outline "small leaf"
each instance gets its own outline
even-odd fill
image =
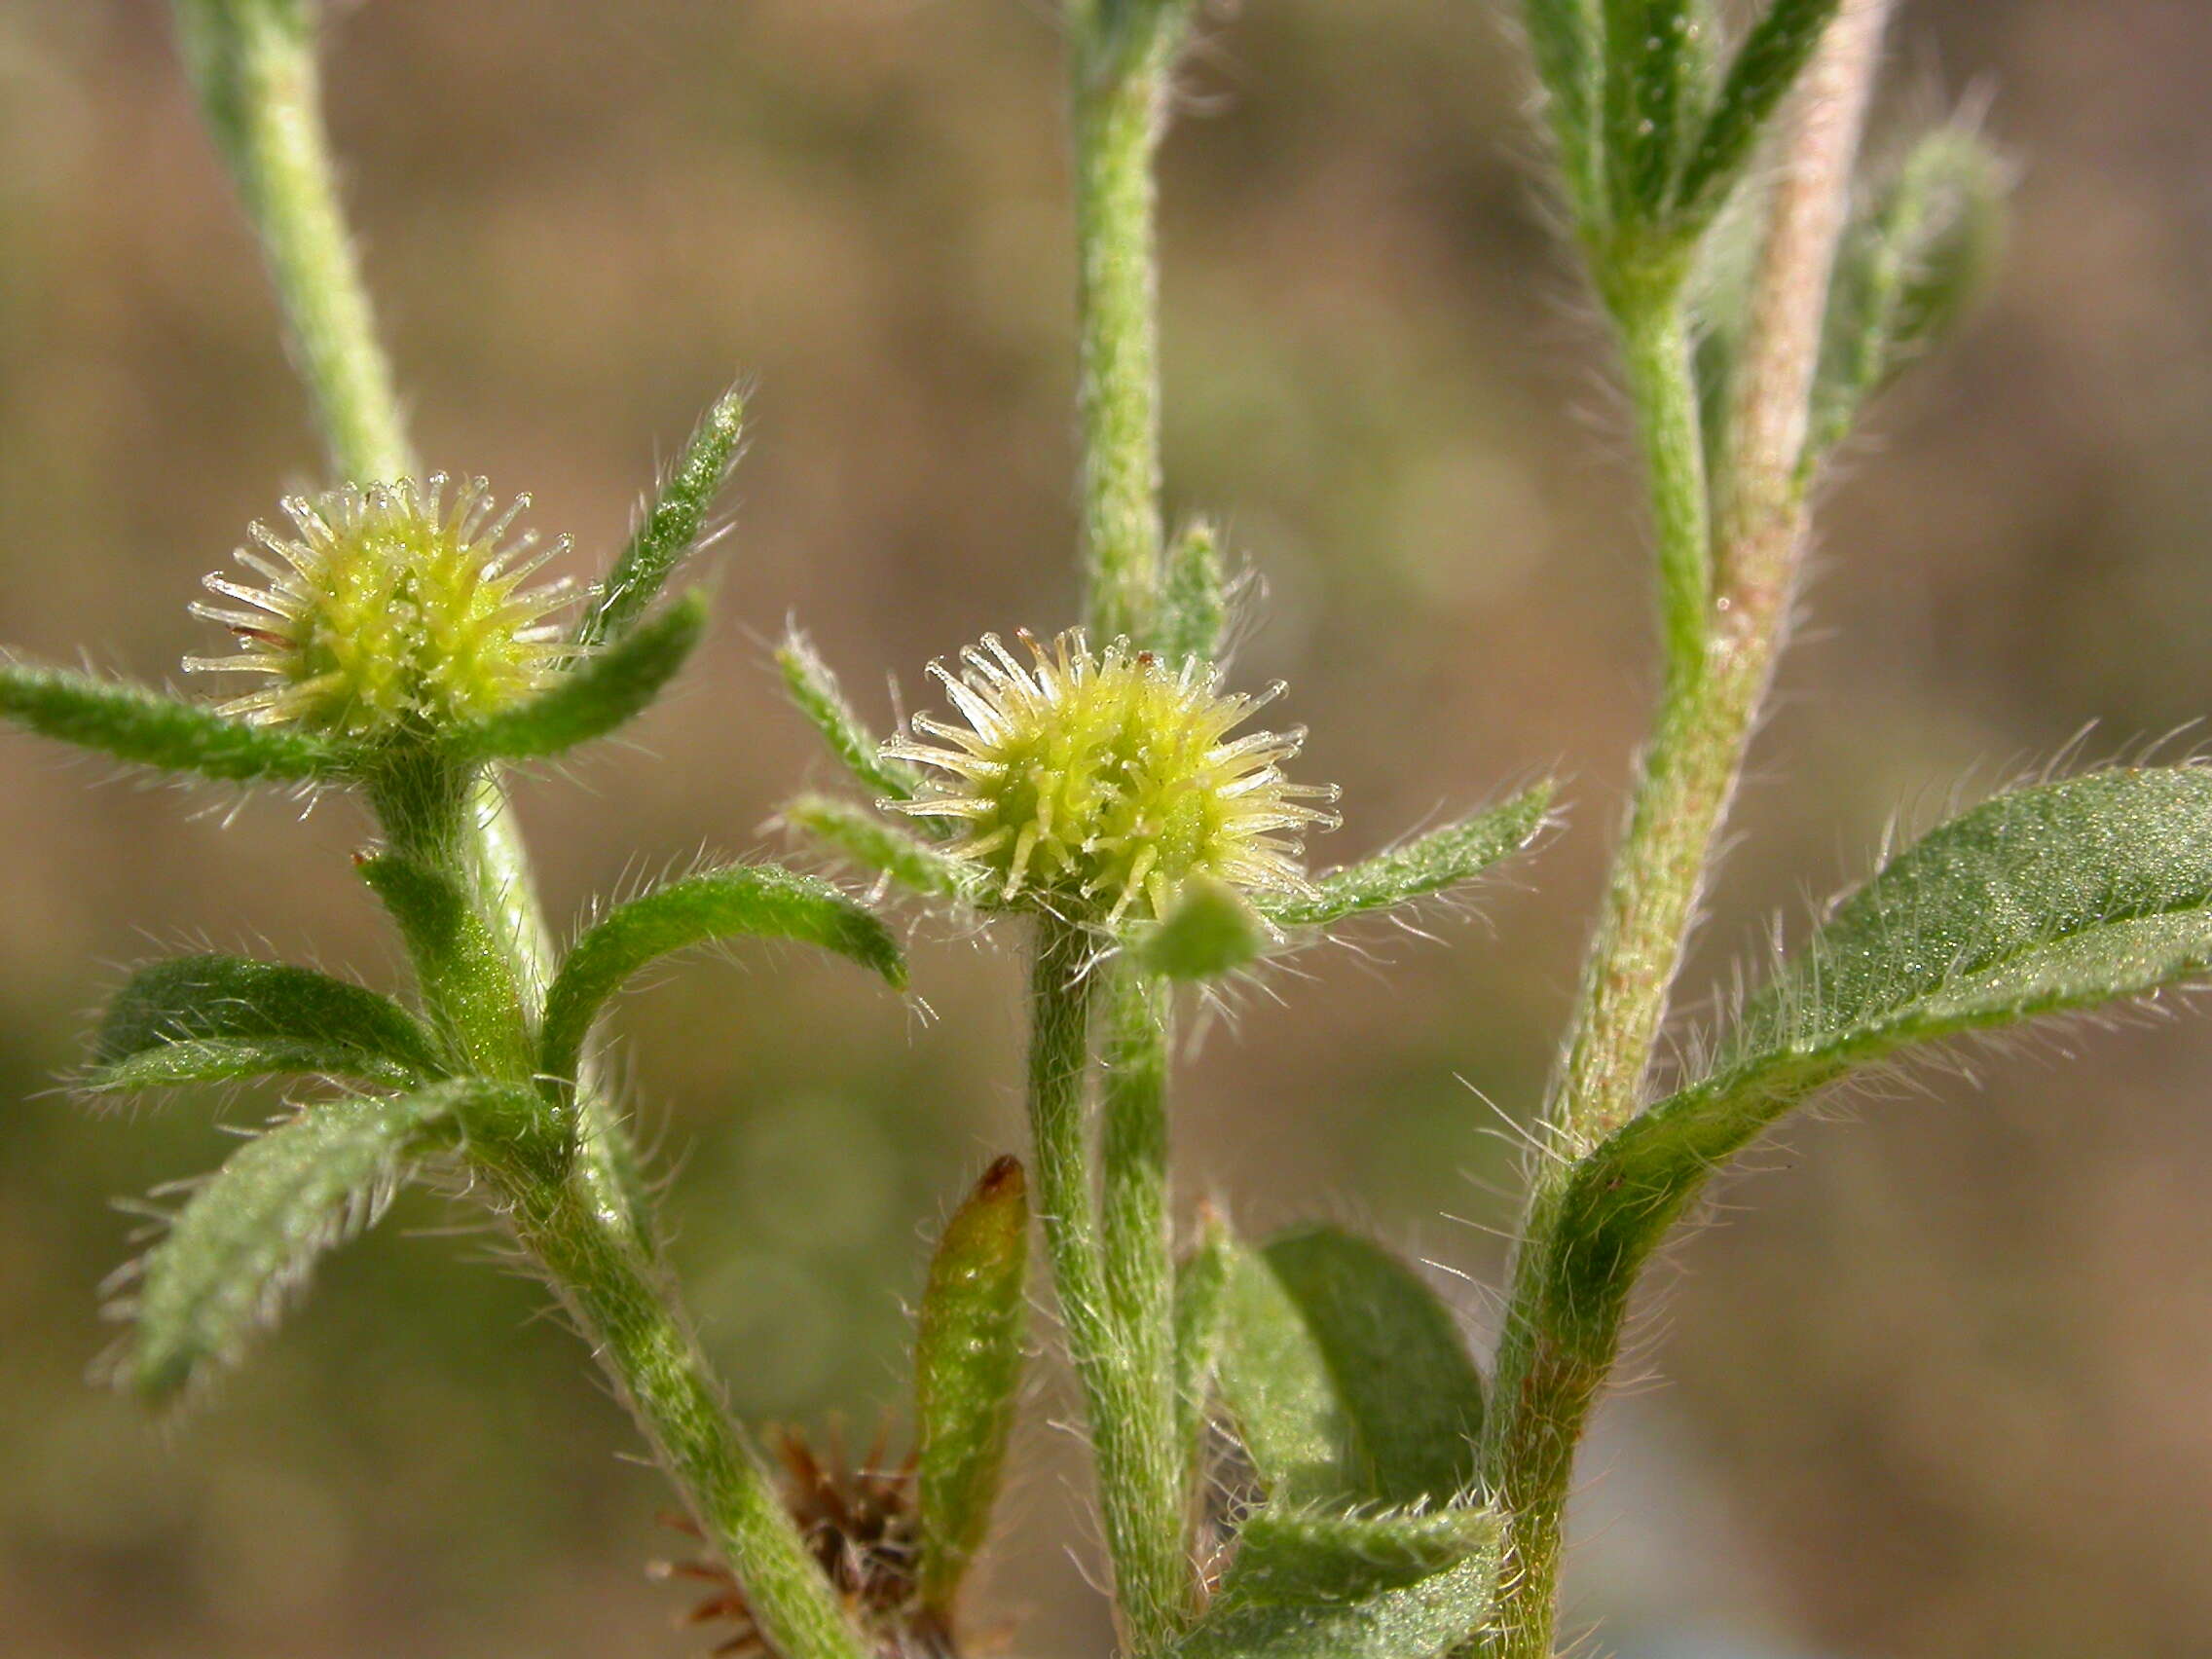
[[[1275,937],[1258,912],[1234,889],[1218,881],[1199,879],[1187,882],[1165,918],[1133,934],[1127,948],[1132,962],[1141,971],[1184,982],[1223,977],[1255,962]]]
[[[915,1363],[918,1429],[918,1488],[923,1555],[919,1582],[924,1605],[940,1613],[949,1612],[961,1582],[986,1536],[1000,1484],[1023,1369],[1029,1207],[1022,1164],[1006,1156],[995,1161],[948,1224],[935,1255],[918,1318]]]
[[[407,1161],[440,1143],[463,1096],[498,1090],[498,1086],[471,1079],[443,1082],[411,1096],[344,1098],[316,1103],[245,1144],[195,1192],[168,1232],[120,1283],[136,1280],[135,1295],[117,1306],[136,1326],[117,1374],[150,1401],[171,1397],[214,1364],[233,1364],[257,1329],[273,1322],[321,1254],[376,1219]]]
[[[744,429],[744,399],[734,387],[707,411],[661,487],[659,496],[634,530],[630,542],[596,591],[578,627],[577,644],[588,649],[620,640],[634,628],[675,571],[698,545],[708,516],[737,460]]]
[[[1261,1252],[1268,1267],[1298,1308],[1317,1345],[1346,1424],[1355,1489],[1364,1496],[1396,1505],[1454,1499],[1471,1486],[1484,1412],[1484,1383],[1456,1321],[1426,1283],[1397,1257],[1364,1238],[1318,1225],[1277,1235]]]
[[[1749,1006],[1708,1075],[1630,1122],[1581,1161],[1568,1192],[1561,1231],[1567,1257],[1550,1292],[1558,1317],[1574,1325],[1606,1315],[1609,1298],[1714,1171],[1813,1091],[1909,1045],[2105,1005],[2201,977],[2212,965],[2212,771],[2189,767],[2117,770],[2022,791],[1988,802],[1927,835],[1838,906],[1808,945]]]
[[[1232,584],[1226,571],[1218,531],[1209,521],[1198,519],[1189,523],[1165,550],[1160,631],[1160,652],[1171,662],[1196,661],[1214,665],[1221,661],[1229,624]]]
[[[1770,118],[1807,66],[1841,6],[1841,0],[1773,0],[1735,55],[1712,110],[1685,160],[1675,195],[1677,222],[1687,232],[1702,232],[1734,191]]]
[[[494,1075],[529,1075],[532,1059],[520,992],[508,957],[455,878],[398,855],[387,854],[360,862],[360,874],[382,901],[399,928],[416,971],[424,1003],[443,1042],[476,1068]]]
[[[2002,160],[1976,134],[1961,129],[1942,129],[1925,136],[1911,151],[1897,175],[1852,225],[1838,258],[1816,392],[1811,455],[1829,449],[1847,433],[1863,403],[1893,380],[1914,354],[1944,333],[1987,282],[2003,240],[2006,170]]]
[[[1682,143],[1681,128],[1685,119],[1694,120],[1703,90],[1696,78],[1705,66],[1699,48],[1700,17],[1692,0],[1604,0],[1606,67],[1604,129],[1615,218],[1640,223],[1653,219],[1665,203]]]
[[[913,798],[920,789],[920,774],[906,762],[883,755],[878,741],[852,709],[833,675],[804,635],[793,630],[775,657],[794,705],[816,727],[839,761],[864,785],[885,798],[903,800]]]
[[[1522,15],[1545,100],[1570,202],[1585,228],[1594,228],[1605,218],[1600,138],[1604,53],[1598,0],[1526,0]]]
[[[0,660],[0,714],[46,737],[110,755],[128,762],[231,782],[305,782],[336,779],[348,771],[350,752],[317,736],[284,728],[252,725],[148,687],[78,673]]]
[[[1199,1237],[1190,1253],[1178,1264],[1173,1306],[1173,1331],[1180,1432],[1188,1467],[1198,1469],[1206,1416],[1226,1341],[1228,1287],[1237,1249],[1225,1218],[1211,1203],[1200,1203]]]
[[[1502,860],[1529,847],[1542,829],[1555,791],[1547,781],[1501,804],[1358,864],[1317,877],[1315,899],[1266,900],[1261,907],[1268,920],[1284,927],[1323,926],[1354,914],[1405,903],[1469,881]]]
[[[282,1073],[330,1075],[397,1083],[443,1073],[434,1043],[413,1016],[386,996],[312,970],[223,955],[198,955],[157,963],[135,973],[112,1002],[96,1034],[86,1088],[103,1092]]]
[[[905,985],[905,971],[899,945],[876,917],[830,884],[770,866],[735,866],[683,878],[617,907],[577,940],[549,991],[543,1023],[541,1071],[550,1077],[572,1078],[591,1028],[606,1001],[634,974],[657,957],[719,938],[743,936],[791,939],[816,943],[875,971],[896,988]]]
[[[522,759],[551,756],[616,730],[650,705],[684,664],[704,635],[710,609],[704,594],[692,592],[593,654],[572,661],[547,689],[515,707],[446,733],[441,740],[448,754],[462,760]]]
[[[1230,1264],[1224,1300],[1224,1339],[1218,1371],[1222,1396],[1270,1501],[1290,1506],[1339,1506],[1365,1499],[1354,1475],[1351,1432],[1320,1345],[1294,1299],[1259,1253],[1236,1246]]]
[[[887,876],[912,892],[936,899],[966,900],[981,885],[978,866],[950,857],[852,802],[809,793],[788,802],[778,814],[783,822],[821,841],[871,873]]]
[[[1493,1619],[1499,1565],[1494,1542],[1456,1567],[1350,1602],[1277,1602],[1224,1593],[1185,1637],[1168,1650],[1177,1659],[1444,1659],[1480,1636]]]
[[[1344,1515],[1270,1506],[1250,1514],[1237,1530],[1237,1553],[1223,1584],[1222,1595],[1244,1603],[1309,1606],[1364,1600],[1383,1591],[1402,1588],[1485,1558],[1494,1572],[1502,1536],[1500,1516],[1487,1508],[1451,1506],[1427,1510]]]

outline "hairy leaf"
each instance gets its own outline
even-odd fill
[[[1281,1604],[1224,1595],[1170,1651],[1178,1659],[1443,1659],[1480,1635],[1492,1619],[1499,1568],[1493,1551],[1455,1568],[1353,1602],[1310,1604]]]
[[[636,527],[627,546],[597,589],[577,628],[577,645],[589,649],[622,639],[640,620],[676,571],[697,546],[708,517],[737,460],[744,428],[744,398],[734,387],[710,407],[662,483],[658,497]]]
[[[1499,805],[1365,861],[1317,877],[1314,899],[1262,900],[1260,907],[1269,920],[1284,927],[1322,926],[1357,913],[1388,907],[1469,881],[1502,860],[1529,847],[1542,828],[1555,791],[1547,781]]]
[[[704,594],[692,592],[599,650],[571,662],[548,688],[519,705],[447,733],[443,740],[448,752],[463,759],[520,759],[551,756],[616,730],[649,706],[681,669],[704,635],[710,609]]]
[[[1456,1506],[1374,1514],[1336,1514],[1270,1505],[1250,1514],[1237,1530],[1237,1553],[1223,1585],[1222,1596],[1252,1604],[1313,1605],[1364,1600],[1383,1591],[1402,1588],[1485,1558],[1494,1571],[1502,1533],[1501,1518],[1492,1509]]]
[[[1694,0],[1603,0],[1605,50],[1604,125],[1608,178],[1616,216],[1640,222],[1651,220],[1665,204],[1682,141],[1681,123],[1697,116],[1703,90],[1694,81],[1704,64],[1698,42],[1699,17]]]
[[[135,1324],[118,1376],[149,1400],[170,1397],[213,1365],[234,1363],[253,1334],[277,1316],[286,1298],[300,1287],[316,1258],[375,1217],[406,1161],[438,1142],[464,1095],[498,1088],[473,1079],[448,1081],[408,1096],[345,1098],[316,1103],[246,1143],[195,1192],[170,1229],[125,1279],[135,1292],[119,1306]]]
[[[1294,1299],[1259,1253],[1237,1245],[1231,1255],[1223,1303],[1223,1334],[1219,1377],[1222,1398],[1271,1502],[1291,1506],[1334,1507],[1361,1500],[1353,1469],[1352,1434],[1320,1345]]]
[[[980,879],[978,866],[950,857],[851,801],[806,793],[784,805],[779,815],[785,823],[829,845],[863,868],[889,877],[915,894],[952,900],[971,898]]]
[[[1604,218],[1601,136],[1604,38],[1597,0],[1525,0],[1523,18],[1548,112],[1570,203],[1586,227],[1595,227]]]
[[[907,762],[882,755],[879,743],[851,707],[835,678],[804,635],[794,631],[789,634],[776,659],[793,703],[821,734],[831,752],[855,778],[883,797],[902,800],[913,798],[920,789],[920,773]]]
[[[2200,977],[2212,964],[2212,771],[2189,767],[2117,770],[2029,789],[1989,801],[1924,837],[1840,904],[1807,946],[1748,1007],[1707,1076],[1633,1120],[1581,1161],[1567,1198],[1561,1233],[1570,1259],[1550,1292],[1563,1319],[1604,1313],[1599,1286],[1619,1286],[1713,1171],[1815,1090],[1910,1045],[2104,1005]]]
[[[2006,167],[1993,149],[1972,132],[1947,129],[1927,135],[1913,148],[1897,174],[1851,226],[1837,262],[1816,391],[1811,452],[1817,456],[1846,435],[1863,402],[1885,387],[1915,353],[1945,332],[1984,285],[2003,242]]]
[[[104,1092],[275,1074],[325,1074],[396,1084],[443,1072],[433,1041],[411,1014],[384,995],[310,969],[222,955],[197,955],[156,963],[135,973],[112,1001],[96,1034],[86,1088]]]
[[[148,687],[69,671],[0,661],[0,715],[49,738],[105,754],[128,762],[231,782],[305,782],[339,778],[352,758],[348,749],[298,730],[252,725]]]
[[[1841,0],[1773,0],[1738,49],[1708,118],[1686,156],[1675,194],[1677,221],[1686,230],[1699,231],[1708,225],[1741,179],[1765,126],[1806,67],[1841,5]]]
[[[973,1560],[985,1539],[999,1489],[1023,1369],[1029,1211],[1024,1171],[1016,1158],[997,1160],[950,1221],[935,1254],[918,1317],[915,1356],[919,1506],[923,1553],[919,1582],[925,1606],[947,1612]]]
[[[680,880],[619,906],[578,939],[548,993],[542,1031],[541,1071],[555,1078],[572,1078],[591,1028],[605,1003],[632,976],[655,958],[716,939],[746,936],[798,940],[821,945],[877,972],[895,987],[903,987],[906,973],[898,943],[876,917],[830,884],[770,866],[738,866],[708,871]]]
[[[1179,1427],[1188,1466],[1197,1469],[1208,1406],[1226,1341],[1228,1288],[1237,1247],[1224,1216],[1210,1204],[1200,1204],[1199,1238],[1178,1267],[1174,1290],[1173,1330]]]
[[[1170,663],[1194,660],[1209,664],[1221,662],[1230,617],[1231,582],[1226,571],[1218,531],[1211,522],[1201,519],[1190,522],[1165,549],[1161,609],[1159,648]]]
[[[1235,889],[1217,881],[1197,880],[1187,883],[1166,917],[1134,935],[1127,948],[1133,963],[1142,971],[1183,982],[1224,977],[1256,961],[1271,941],[1271,929],[1259,914]]]

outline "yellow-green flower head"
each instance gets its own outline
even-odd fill
[[[1203,876],[1245,891],[1305,896],[1312,891],[1303,869],[1301,836],[1310,827],[1335,828],[1336,818],[1304,802],[1335,798],[1335,789],[1289,783],[1279,769],[1303,744],[1304,731],[1227,737],[1282,688],[1254,697],[1219,692],[1215,670],[1197,661],[1175,668],[1121,639],[1094,655],[1079,630],[1061,634],[1048,651],[1025,632],[1017,636],[1034,660],[1026,668],[992,634],[960,653],[961,673],[930,665],[968,726],[916,716],[911,728],[949,747],[899,738],[882,746],[884,755],[935,768],[942,777],[931,794],[883,805],[911,815],[961,820],[963,834],[948,850],[988,869],[1002,899],[1110,923],[1165,916],[1184,882]]]
[[[526,588],[529,577],[567,545],[566,536],[539,552],[535,532],[508,536],[529,497],[500,511],[480,478],[444,499],[448,479],[434,474],[421,484],[408,479],[286,498],[281,504],[296,534],[286,536],[256,523],[235,557],[267,585],[256,586],[209,573],[203,585],[249,609],[195,603],[193,613],[230,628],[240,647],[232,657],[186,659],[187,670],[265,675],[273,682],[223,703],[220,711],[258,723],[289,723],[360,740],[485,717],[548,684],[570,648],[554,613],[570,596],[567,582]]]

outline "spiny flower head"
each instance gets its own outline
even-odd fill
[[[358,740],[464,721],[503,709],[547,684],[570,650],[554,613],[570,595],[567,582],[527,588],[529,577],[568,544],[565,537],[537,552],[535,533],[507,535],[530,498],[521,495],[502,512],[479,478],[445,499],[446,476],[356,486],[281,502],[295,534],[286,535],[255,523],[235,558],[267,584],[259,587],[212,572],[203,585],[248,610],[196,602],[193,613],[230,628],[240,647],[235,656],[186,659],[188,671],[263,674],[273,682],[221,704],[221,711],[257,723],[289,723]]]
[[[1309,827],[1335,828],[1335,818],[1305,801],[1335,798],[1334,789],[1286,782],[1279,764],[1298,754],[1304,731],[1228,736],[1281,690],[1279,685],[1257,697],[1220,693],[1215,669],[1193,660],[1177,668],[1121,639],[1093,654],[1081,631],[1070,631],[1046,648],[1025,633],[1018,636],[1034,661],[1026,667],[993,635],[961,651],[958,676],[940,663],[930,666],[968,726],[915,717],[912,729],[946,746],[898,739],[882,746],[886,756],[932,767],[943,777],[931,793],[883,805],[917,817],[956,820],[963,832],[947,851],[988,870],[1004,903],[1021,902],[1102,922],[1164,917],[1185,881],[1206,877],[1245,891],[1309,896],[1300,837]]]

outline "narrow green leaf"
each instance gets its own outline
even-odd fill
[[[151,1401],[171,1397],[213,1366],[234,1364],[255,1332],[275,1320],[320,1255],[376,1218],[407,1161],[438,1145],[462,1097],[498,1087],[471,1079],[447,1081],[409,1096],[342,1098],[316,1103],[246,1143],[196,1191],[164,1237],[113,1284],[128,1293],[113,1308],[135,1324],[117,1377]]]
[[[1271,1502],[1295,1507],[1337,1507],[1364,1500],[1353,1471],[1355,1455],[1351,1431],[1319,1343],[1294,1299],[1259,1252],[1233,1247],[1226,1282],[1219,1376],[1222,1398]]]
[[[1232,587],[1215,525],[1200,518],[1188,524],[1165,549],[1159,644],[1161,654],[1171,662],[1195,661],[1217,665],[1222,659],[1230,618]]]
[[[672,575],[698,544],[708,517],[738,458],[744,427],[744,395],[733,387],[707,411],[661,486],[658,497],[634,530],[630,542],[596,591],[577,629],[577,645],[589,649],[622,639],[647,610]]]
[[[850,706],[835,678],[805,636],[793,630],[775,655],[792,700],[822,735],[831,752],[856,779],[882,797],[901,800],[912,799],[920,791],[920,772],[905,762],[883,755],[878,741]]]
[[[1394,1505],[1448,1501],[1461,1495],[1475,1478],[1476,1446],[1484,1416],[1484,1383],[1455,1319],[1424,1281],[1393,1253],[1335,1228],[1314,1226],[1280,1234],[1263,1248],[1264,1261],[1298,1308],[1317,1346],[1346,1424],[1355,1489],[1364,1496]]]
[[[2212,965],[2212,771],[2191,767],[2117,770],[2025,790],[1985,803],[1924,837],[1840,904],[1804,950],[1749,1005],[1707,1076],[1633,1120],[1581,1161],[1568,1194],[1561,1233],[1567,1257],[1549,1291],[1558,1316],[1568,1324],[1597,1317],[1712,1172],[1815,1090],[1910,1045],[2096,1007],[2200,978]]]
[[[1543,827],[1555,789],[1548,780],[1497,806],[1358,864],[1317,877],[1315,898],[1263,901],[1260,906],[1267,919],[1282,927],[1323,926],[1354,914],[1405,903],[1466,882],[1506,858],[1529,847]]]
[[[1502,1521],[1493,1509],[1456,1506],[1372,1514],[1341,1514],[1291,1509],[1272,1504],[1249,1515],[1237,1530],[1237,1552],[1220,1594],[1246,1604],[1311,1606],[1366,1600],[1382,1591],[1398,1589],[1485,1559],[1494,1572],[1502,1535]]]
[[[1477,1638],[1491,1622],[1499,1568],[1493,1551],[1455,1568],[1348,1604],[1301,1605],[1223,1597],[1169,1652],[1177,1659],[1443,1659]]]
[[[947,900],[966,900],[979,887],[979,866],[945,855],[856,803],[818,794],[804,794],[787,803],[778,813],[782,821],[832,848],[866,870],[887,876],[913,893]]]
[[[297,730],[252,725],[155,689],[69,671],[0,660],[0,715],[49,738],[106,754],[127,762],[231,782],[300,782],[335,779],[346,772],[350,758],[348,751],[321,738]]]
[[[1174,1294],[1173,1328],[1180,1431],[1188,1466],[1198,1470],[1209,1404],[1226,1343],[1229,1281],[1236,1247],[1225,1217],[1211,1203],[1200,1203],[1199,1239],[1178,1265]]]
[[[874,970],[896,988],[905,985],[904,962],[896,940],[876,917],[830,884],[770,866],[737,866],[691,875],[617,907],[577,940],[548,993],[542,1031],[541,1072],[554,1078],[572,1078],[591,1028],[607,1000],[639,970],[657,957],[719,938],[743,936],[791,939],[815,943]]]
[[[1842,0],[1773,0],[1735,55],[1712,110],[1686,157],[1675,193],[1676,220],[1686,231],[1696,233],[1708,225],[1740,181],[1768,121],[1804,70],[1840,7]]]
[[[386,996],[313,970],[223,955],[197,955],[156,963],[135,973],[112,1001],[96,1034],[85,1088],[103,1092],[282,1073],[330,1075],[394,1083],[440,1075],[443,1069],[432,1040],[412,1015]]]
[[[1883,388],[1915,354],[1942,335],[1985,285],[2003,244],[2006,167],[1994,150],[1970,130],[1944,129],[1927,135],[1911,150],[1898,173],[1853,223],[1838,258],[1815,395],[1815,421],[1809,452],[1815,459],[1846,435],[1865,401]]]
[[[383,902],[403,935],[432,1024],[452,1053],[464,1056],[471,1067],[497,1076],[529,1075],[532,1059],[520,991],[507,956],[463,889],[452,876],[397,855],[387,854],[361,861],[359,873]]]
[[[1523,18],[1545,101],[1569,200],[1585,229],[1595,229],[1606,219],[1601,139],[1604,68],[1604,36],[1597,0],[1525,0]]]
[[[1603,0],[1605,49],[1604,127],[1608,175],[1616,218],[1641,223],[1654,219],[1665,204],[1683,144],[1681,123],[1695,117],[1702,91],[1691,79],[1704,67],[1698,40],[1699,18],[1692,0]]]
[[[1127,948],[1131,959],[1141,971],[1180,981],[1197,981],[1223,977],[1254,963],[1274,938],[1267,922],[1235,889],[1214,880],[1196,880],[1187,884],[1166,917],[1133,934]]]
[[[612,732],[648,707],[684,664],[704,635],[710,609],[705,595],[694,590],[646,622],[632,627],[611,644],[570,664],[547,689],[518,706],[444,734],[446,752],[462,760],[521,759],[550,756]]]
[[[949,1223],[936,1252],[919,1313],[915,1352],[919,1508],[923,1552],[918,1583],[925,1607],[947,1614],[977,1552],[985,1540],[1002,1475],[1023,1370],[1029,1208],[1024,1171],[1018,1160],[1004,1156],[993,1163]]]

